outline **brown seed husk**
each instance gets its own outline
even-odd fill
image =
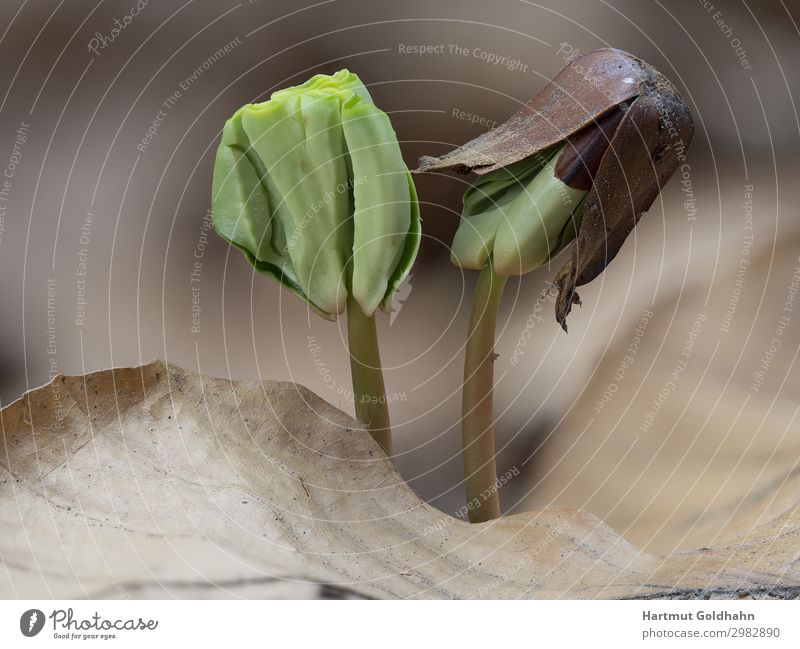
[[[603,157],[598,172],[584,206],[583,218],[570,259],[557,274],[554,282],[559,291],[556,307],[556,319],[566,331],[566,320],[573,303],[580,303],[574,288],[594,280],[618,253],[622,245],[641,217],[649,208],[678,165],[680,155],[691,138],[691,120],[684,106],[675,107],[655,93],[638,97],[627,112]],[[671,121],[685,126],[677,130],[683,137],[683,145],[680,136],[673,143],[667,123]]]
[[[421,158],[418,171],[448,170],[484,174],[526,158],[576,134],[590,124],[602,124],[610,112],[621,108],[627,112],[612,135],[610,144],[603,155],[593,184],[585,203],[583,219],[571,257],[554,279],[560,293],[556,302],[556,319],[566,331],[566,318],[573,304],[580,303],[575,289],[597,277],[615,256],[643,213],[650,207],[661,189],[676,169],[692,138],[693,126],[689,109],[669,80],[647,63],[621,50],[606,48],[584,54],[571,61],[544,89],[502,125],[443,156]]]

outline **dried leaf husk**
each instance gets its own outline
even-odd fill
[[[690,110],[669,80],[647,63],[621,50],[606,48],[584,54],[574,59],[538,94],[501,126],[440,157],[422,157],[418,171],[450,170],[465,173],[471,171],[481,175],[524,159],[566,139],[573,145],[572,158],[580,150],[579,158],[589,174],[608,138],[584,206],[584,214],[570,259],[555,277],[555,284],[560,292],[556,301],[556,319],[566,331],[566,318],[573,304],[580,303],[575,289],[597,277],[615,256],[643,213],[649,209],[661,189],[677,168],[692,138],[693,126]],[[575,173],[581,165],[569,164],[569,150],[560,162],[564,181],[575,187],[586,186],[586,174]],[[583,149],[587,139],[595,145]],[[585,128],[591,124],[597,127],[594,131]],[[598,137],[597,128],[604,134]]]

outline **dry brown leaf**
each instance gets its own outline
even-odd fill
[[[746,535],[715,547],[659,558],[642,552],[589,513],[563,508],[548,508],[479,525],[458,522],[421,502],[382,455],[379,447],[352,419],[306,389],[290,383],[234,381],[206,378],[157,361],[143,367],[103,371],[80,377],[59,377],[8,406],[0,414],[5,447],[0,460],[0,517],[2,521],[0,592],[4,597],[199,597],[304,595],[304,584],[324,583],[362,596],[434,598],[617,598],[796,597],[800,592],[800,513],[796,494],[782,511]]]

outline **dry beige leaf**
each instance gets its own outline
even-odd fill
[[[7,597],[258,597],[311,595],[316,583],[361,596],[415,598],[621,598],[796,597],[800,592],[800,515],[796,493],[781,511],[749,533],[714,547],[658,558],[639,550],[589,513],[553,507],[473,526],[453,519],[423,503],[402,480],[375,443],[352,419],[304,388],[290,383],[232,381],[203,377],[156,361],[143,367],[96,372],[82,377],[60,377],[13,403],[0,413],[4,444],[0,462],[0,517],[2,521],[0,595]]]

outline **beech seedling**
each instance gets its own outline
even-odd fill
[[[555,319],[566,330],[566,319],[573,305],[581,303],[575,289],[597,277],[616,255],[629,234],[676,169],[694,134],[690,111],[672,84],[650,65],[618,49],[601,49],[574,58],[547,86],[501,126],[440,157],[421,158],[419,171],[451,170],[476,173],[479,177],[464,195],[462,218],[452,246],[452,262],[462,267],[481,271],[474,294],[466,351],[462,408],[462,440],[469,515],[473,523],[488,520],[501,515],[496,480],[492,395],[496,314],[507,276],[522,274],[548,263],[573,241],[570,257],[553,280],[558,290]]]
[[[391,455],[389,419],[374,318],[377,309],[391,310],[392,297],[414,263],[420,241],[420,217],[415,189],[388,116],[376,106],[359,77],[345,69],[331,75],[317,75],[301,85],[276,91],[267,102],[242,106],[225,124],[215,163],[212,193],[212,220],[217,233],[241,250],[254,269],[277,280],[323,318],[334,320],[346,310],[356,415]]]

